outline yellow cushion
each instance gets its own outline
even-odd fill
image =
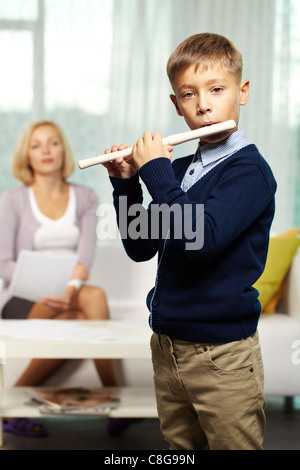
[[[261,303],[263,312],[270,313],[274,313],[281,295],[283,282],[293,259],[300,245],[300,238],[296,238],[300,230],[294,229],[276,237],[271,237],[270,240],[269,247],[265,269],[262,275],[254,285],[254,286],[259,292],[259,299]]]

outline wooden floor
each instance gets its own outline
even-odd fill
[[[157,419],[147,419],[140,421],[133,425],[119,437],[111,437],[106,430],[107,419],[103,418],[53,418],[39,420],[49,429],[50,435],[45,438],[23,438],[8,433],[4,433],[4,446],[2,450],[116,450],[122,451],[129,450],[167,450],[168,446],[162,437]],[[300,396],[294,400],[294,410],[286,409],[283,398],[268,398],[268,403],[266,411],[267,421],[267,428],[264,447],[265,450],[300,450]]]

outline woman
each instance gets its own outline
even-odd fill
[[[55,122],[41,121],[30,126],[23,134],[17,146],[13,159],[13,173],[16,178],[22,181],[23,185],[4,192],[0,199],[0,226],[6,229],[0,231],[0,278],[4,279],[6,287],[0,294],[0,307],[3,319],[83,319],[92,320],[109,318],[109,312],[105,294],[101,288],[83,284],[88,278],[96,241],[96,214],[97,200],[94,191],[84,186],[68,183],[66,180],[74,170],[74,162],[70,148],[61,128]],[[69,250],[77,253],[78,260],[63,298],[46,297],[39,302],[34,303],[21,298],[10,298],[8,289],[21,249],[43,251]],[[15,386],[38,386],[62,365],[63,360],[49,359],[33,359],[17,382]],[[106,359],[94,359],[96,369],[104,386],[114,386],[118,384],[114,361]],[[30,420],[7,420],[3,429],[25,435],[45,435],[46,431],[41,427],[30,422]]]

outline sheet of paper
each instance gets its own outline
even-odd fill
[[[25,250],[22,250],[18,258],[17,264],[10,286],[10,295],[26,299],[35,302],[40,300],[46,296],[63,296],[68,282],[70,278],[75,265],[77,261],[77,255],[72,253],[62,253],[58,254],[52,253],[44,253]]]

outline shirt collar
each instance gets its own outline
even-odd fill
[[[228,156],[236,152],[242,148],[248,145],[248,143],[245,132],[242,129],[232,133],[228,138],[224,140],[219,143],[211,144],[206,144],[202,147],[200,144],[195,154],[194,161],[201,160],[204,167],[212,163],[216,162],[220,159]]]

